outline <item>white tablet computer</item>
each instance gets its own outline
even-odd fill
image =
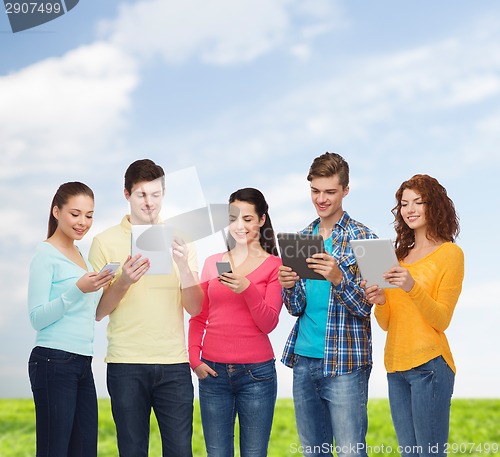
[[[367,287],[375,284],[382,288],[395,288],[397,287],[386,282],[383,277],[383,274],[393,267],[399,265],[391,239],[361,239],[359,240],[351,240],[350,243],[354,253],[362,278],[367,281]]]
[[[141,254],[143,257],[147,257],[150,261],[150,267],[146,274],[149,275],[169,275],[172,271],[172,256],[171,252],[172,236],[172,227],[162,224],[157,224],[153,225],[131,225],[131,255]]]
[[[324,244],[322,236],[317,234],[287,233],[278,233],[277,238],[283,265],[291,267],[293,271],[297,273],[300,279],[308,279],[325,280],[325,278],[308,267],[306,260],[314,254],[324,252]]]

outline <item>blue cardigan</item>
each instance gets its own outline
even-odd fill
[[[35,345],[49,348],[58,349],[82,355],[93,355],[94,330],[96,309],[103,291],[83,293],[75,284],[87,271],[74,263],[48,242],[42,242],[38,245],[30,266],[28,293],[28,303],[30,320],[32,325],[37,332]],[[86,258],[88,271],[93,271]]]

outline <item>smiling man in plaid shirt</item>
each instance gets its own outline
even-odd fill
[[[360,286],[361,278],[349,241],[353,239],[377,238],[370,229],[349,217],[342,207],[343,198],[349,193],[349,165],[339,154],[326,152],[313,161],[307,178],[310,182],[312,201],[319,217],[301,232],[322,235],[326,253],[316,254],[308,260],[312,269],[323,276],[325,280],[300,279],[290,267],[282,266],[279,273],[279,279],[283,289],[284,302],[289,312],[298,318],[287,341],[282,360],[284,364],[293,368],[293,394],[297,427],[303,454],[307,456],[331,455],[334,448],[339,456],[367,456],[366,449],[368,383],[371,370],[372,358],[370,316],[371,306],[365,299],[363,290]]]

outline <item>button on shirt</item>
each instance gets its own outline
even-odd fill
[[[332,254],[342,272],[342,282],[337,286],[331,284],[326,325],[326,335],[324,343],[323,374],[326,378],[351,373],[363,366],[372,364],[372,344],[370,318],[371,306],[365,299],[363,290],[359,285],[362,279],[352,250],[349,241],[355,239],[378,238],[371,230],[362,224],[350,218],[345,211],[341,218],[332,229]],[[294,349],[302,316],[307,305],[306,294],[306,280],[299,280],[293,288],[283,290],[283,300],[290,314],[298,317],[286,343],[281,362],[290,367],[294,367]],[[302,231],[302,233],[312,233],[321,220],[318,218]]]

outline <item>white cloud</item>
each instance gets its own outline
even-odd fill
[[[497,135],[499,131],[500,121],[500,111],[496,111],[490,115],[486,116],[479,121],[476,125],[477,130],[482,133],[489,135],[493,134]]]
[[[298,156],[304,151],[319,151],[333,145],[340,150],[370,150],[364,157],[368,164],[387,156],[397,162],[405,156],[410,168],[423,160],[431,162],[434,168],[455,176],[467,172],[471,159],[471,151],[480,150],[472,157],[498,162],[499,157],[496,145],[500,139],[497,107],[500,96],[500,57],[500,35],[496,27],[487,28],[487,22],[481,29],[481,33],[473,33],[469,30],[438,42],[394,53],[355,59],[339,69],[333,61],[328,76],[314,79],[310,84],[297,87],[282,97],[274,99],[251,110],[246,106],[239,111],[219,113],[210,126],[190,134],[189,145],[182,139],[186,151],[193,150],[197,157],[226,156],[234,157],[233,151],[238,151],[238,157],[252,157],[256,167],[260,159],[272,155],[284,160],[291,155]],[[306,59],[310,58],[308,49],[298,46],[295,52]],[[213,149],[213,139],[218,145]]]
[[[294,45],[296,41],[307,41],[329,30],[337,24],[338,11],[324,0],[309,1],[309,7],[303,7],[299,0],[280,0],[276,1],[260,0],[215,0],[208,2],[193,0],[186,0],[182,2],[170,2],[163,0],[145,0],[130,4],[122,5],[119,16],[116,20],[101,24],[102,36],[110,36],[111,42],[133,54],[147,57],[158,54],[168,63],[181,63],[191,58],[195,58],[210,64],[221,65],[248,62],[286,44]],[[302,28],[297,22],[305,18],[311,21]],[[303,56],[303,49],[299,55]]]
[[[451,84],[449,97],[445,101],[450,107],[480,102],[500,93],[500,74],[480,74],[478,75],[471,75],[461,80]]]
[[[70,51],[61,57],[48,59],[33,64],[19,71],[0,78],[0,97],[3,107],[9,107],[0,111],[0,134],[2,141],[0,163],[0,176],[5,178],[33,172],[49,172],[59,169],[63,170],[76,169],[89,161],[92,155],[102,155],[100,148],[116,140],[115,136],[124,123],[124,115],[130,107],[130,95],[137,82],[135,65],[125,54],[115,47],[102,41]]]
[[[311,55],[311,47],[305,44],[298,44],[293,46],[290,49],[290,54],[303,61],[307,61]]]

